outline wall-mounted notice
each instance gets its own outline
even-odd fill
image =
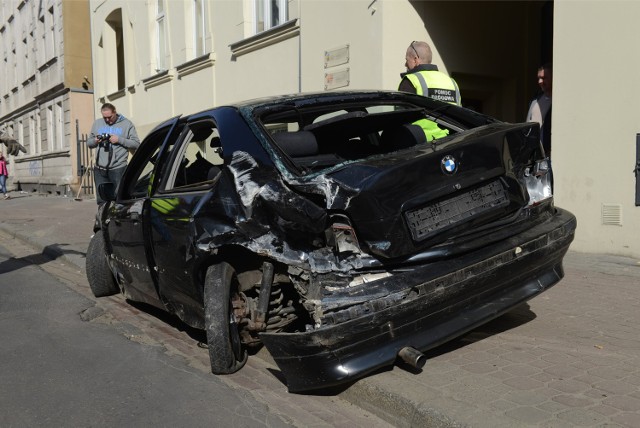
[[[325,51],[324,62],[324,69],[335,66],[345,64],[349,62],[349,45],[347,45],[331,50]]]
[[[349,68],[343,70],[327,73],[325,73],[325,90],[329,90],[347,86],[349,85]]]

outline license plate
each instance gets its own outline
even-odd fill
[[[495,181],[488,184],[464,193],[449,199],[440,201],[422,208],[410,211],[405,215],[414,240],[419,241],[434,235],[439,232],[453,227],[462,222],[492,210],[508,205],[509,201],[507,193],[501,181]]]

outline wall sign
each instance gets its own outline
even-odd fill
[[[327,73],[325,73],[325,90],[329,90],[347,86],[349,85],[349,68],[343,70]]]
[[[332,50],[325,51],[324,60],[324,69],[335,66],[345,64],[349,62],[349,44]]]

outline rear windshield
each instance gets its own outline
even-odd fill
[[[302,174],[321,171],[348,162],[386,154],[425,144],[435,144],[438,140],[447,138],[468,128],[468,124],[464,125],[445,114],[450,108],[464,110],[447,104],[439,104],[437,108],[428,109],[422,106],[399,101],[397,104],[368,102],[339,103],[298,107],[291,105],[282,105],[263,110],[258,116],[258,120],[282,156]]]

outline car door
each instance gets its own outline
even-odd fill
[[[177,118],[146,137],[128,166],[118,191],[117,199],[110,207],[108,230],[117,279],[123,284],[126,297],[132,300],[145,302],[162,308],[162,303],[158,297],[154,264],[150,257],[148,241],[151,226],[149,194],[157,176],[161,174],[162,160],[171,149],[170,135],[176,130]]]
[[[152,254],[157,266],[159,291],[163,300],[169,302],[172,311],[189,324],[197,326],[202,317],[202,289],[198,276],[195,219],[202,206],[210,198],[215,198],[216,189],[223,175],[224,166],[221,150],[221,142],[218,130],[212,118],[201,116],[197,119],[186,123],[172,153],[170,165],[152,198],[150,205]]]

